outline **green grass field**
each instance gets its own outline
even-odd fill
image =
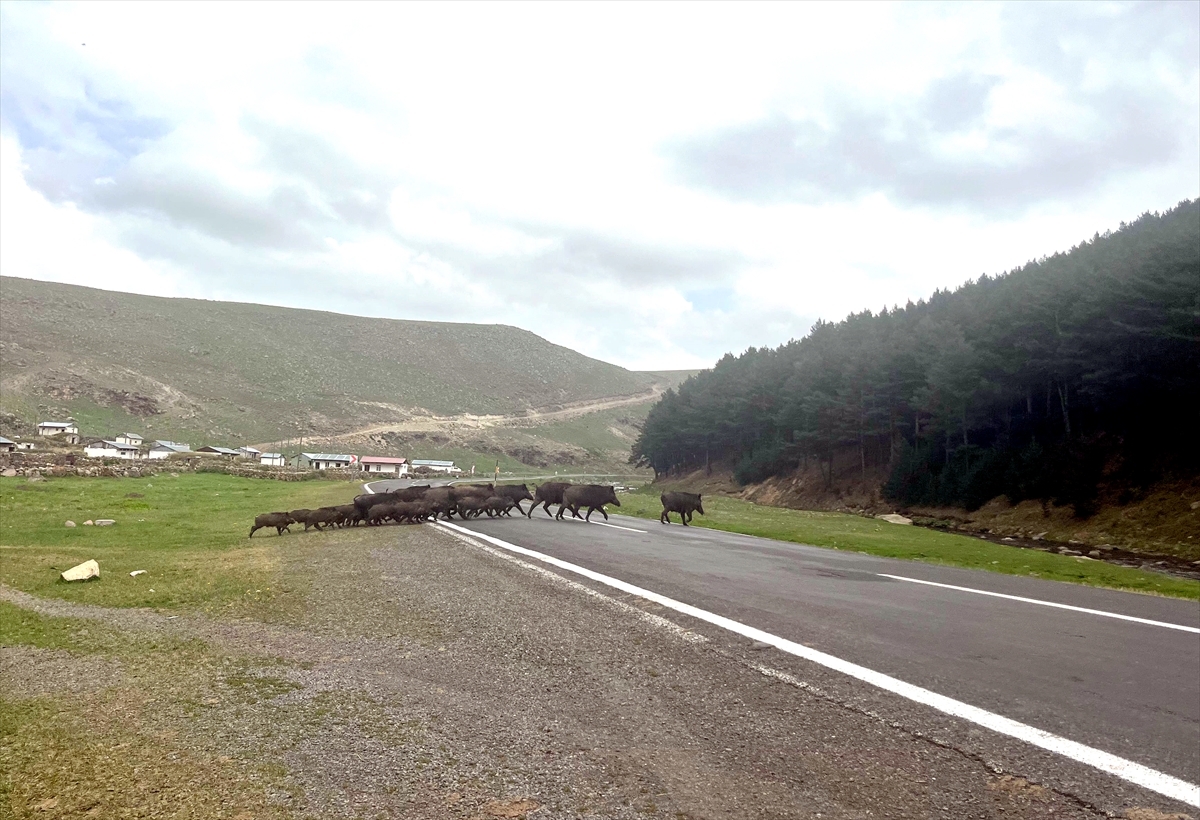
[[[130,607],[223,606],[234,602],[264,605],[290,592],[271,585],[279,552],[300,539],[330,537],[293,524],[293,533],[278,537],[273,530],[259,530],[251,541],[246,537],[257,513],[345,503],[361,490],[357,483],[324,481],[288,482],[241,478],[218,474],[183,474],[175,478],[165,474],[142,479],[69,477],[33,482],[20,478],[0,478],[0,582],[33,594],[78,602]],[[97,559],[101,568],[100,580],[69,583],[60,580],[59,572],[88,559]],[[82,526],[86,519],[113,518],[117,523],[109,527]],[[128,573],[140,569],[148,572],[135,578]],[[74,528],[64,526],[67,519],[77,522]]]
[[[691,525],[829,548],[932,563],[1190,599],[1200,599],[1200,583],[1097,561],[1002,545],[980,539],[838,513],[802,511],[756,505],[742,500],[717,496],[704,497],[706,516],[694,515]],[[621,494],[621,514],[658,520],[662,507],[657,488]],[[677,527],[678,515],[671,516]]]

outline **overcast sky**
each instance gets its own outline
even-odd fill
[[[598,358],[639,369],[707,367],[724,353],[803,337],[815,320],[896,304],[1069,247],[1097,232],[1200,194],[1200,3],[966,4],[767,3],[477,4],[21,3],[0,3],[0,269],[4,274],[161,295],[259,302],[375,316],[513,324]]]

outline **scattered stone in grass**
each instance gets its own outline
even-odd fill
[[[5,469],[0,475],[4,477],[16,477],[16,470],[10,467]]]
[[[67,527],[71,528],[77,526],[75,522],[71,520],[67,520],[64,526]]]
[[[61,573],[62,580],[67,581],[75,581],[86,580],[100,577],[100,571],[98,563],[94,559],[82,563]]]
[[[1076,550],[1066,549],[1060,550],[1060,554],[1070,556],[1078,556],[1082,553]]]
[[[136,570],[129,573],[130,577],[135,577],[141,574],[144,574],[148,571],[142,570]]]
[[[83,522],[84,526],[90,526],[94,525],[94,521],[90,520],[85,520],[87,521]]]
[[[894,524],[909,525],[913,523],[912,519],[896,513],[879,515],[875,518]]]
[[[112,519],[98,519],[94,522],[96,526],[108,526],[112,525],[116,523],[116,521]]]
[[[1006,536],[1000,540],[1004,541],[1011,542],[1015,540],[1014,538]]]

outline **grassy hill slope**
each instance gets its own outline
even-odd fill
[[[114,433],[128,427],[150,436],[253,442],[300,436],[321,437],[423,414],[507,414],[606,397],[636,395],[678,381],[678,373],[636,373],[580,354],[515,327],[378,319],[259,305],[144,296],[0,276],[0,409],[27,424],[44,415],[72,414],[86,433]]]

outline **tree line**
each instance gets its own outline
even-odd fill
[[[885,496],[902,503],[977,507],[1001,493],[1015,502],[1030,498],[1074,504],[1078,515],[1090,515],[1102,480],[1137,490],[1167,473],[1197,475],[1200,461],[1200,200],[1187,200],[1163,214],[1150,213],[1070,249],[998,276],[986,276],[901,308],[850,315],[839,323],[818,321],[806,336],[773,349],[752,347],[737,357],[731,354],[663,396],[652,409],[630,455],[632,463],[653,468],[657,476],[732,461],[736,479],[744,485],[814,464],[832,487],[835,457],[844,470],[848,457],[865,480],[870,468],[887,467]]]

